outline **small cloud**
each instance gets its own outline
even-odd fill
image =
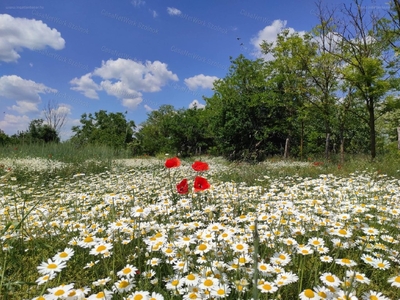
[[[184,81],[187,87],[191,90],[195,90],[200,87],[204,89],[211,89],[215,80],[219,79],[218,77],[214,76],[207,76],[203,74],[200,74],[189,78],[186,78]]]
[[[156,18],[158,15],[158,13],[154,10],[149,9],[150,13],[152,14],[153,18]]]
[[[189,109],[197,108],[198,109],[204,109],[205,107],[206,106],[200,103],[199,102],[199,101],[195,99],[195,100],[192,101],[189,105]]]
[[[253,46],[255,51],[252,54],[256,57],[260,58],[264,58],[265,60],[269,60],[273,59],[272,54],[264,55],[262,52],[261,45],[263,41],[270,43],[276,44],[277,36],[284,30],[288,30],[290,35],[296,32],[292,27],[286,27],[287,21],[285,20],[275,20],[269,25],[265,27],[256,34],[250,41]],[[304,36],[305,32],[301,31],[300,30],[299,34]]]
[[[132,6],[139,7],[145,4],[145,1],[141,0],[133,0],[130,2],[134,5]]]
[[[179,9],[171,7],[168,7],[167,10],[168,14],[171,15],[180,15],[181,13],[181,11]]]
[[[30,67],[33,67],[33,63],[29,63]]]
[[[147,112],[150,112],[154,110],[154,109],[149,106],[145,104],[144,107]]]

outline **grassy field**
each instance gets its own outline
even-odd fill
[[[259,164],[229,163],[220,158],[205,157],[182,160],[179,167],[169,169],[164,166],[165,158],[146,158],[128,159],[128,155],[121,153],[118,159],[107,149],[66,149],[54,148],[6,148],[0,156],[0,299],[280,299],[400,299],[400,221],[399,166],[396,160],[376,160],[373,164],[364,158],[355,158],[340,166],[335,162],[321,162],[313,160],[301,162],[272,159]],[[212,187],[196,193],[192,188],[196,176],[206,178]],[[193,170],[192,163],[200,159],[209,164],[209,170],[200,173]],[[184,177],[188,180],[189,191],[186,195],[177,193],[176,186]]]

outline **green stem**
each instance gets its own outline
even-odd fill
[[[258,282],[258,274],[259,276],[258,267],[258,263],[259,243],[259,238],[257,224],[257,217],[254,222],[254,234],[253,238],[254,248],[254,252],[253,256],[254,262],[253,270],[254,268],[253,281],[253,299],[256,300],[258,299],[258,286],[257,288]]]

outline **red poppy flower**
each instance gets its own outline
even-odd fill
[[[181,163],[178,157],[172,157],[174,158],[167,159],[165,163],[165,167],[169,168],[173,168],[178,167],[182,164]]]
[[[209,183],[205,178],[198,176],[196,176],[194,183],[194,191],[196,192],[205,190],[211,187]]]
[[[208,163],[200,161],[196,161],[192,164],[192,168],[196,171],[198,172],[205,171],[209,170],[209,166]]]
[[[177,191],[180,194],[187,194],[188,192],[188,183],[187,179],[183,179],[180,183],[176,185]]]

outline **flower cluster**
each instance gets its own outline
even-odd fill
[[[210,188],[210,185],[206,178],[199,176],[195,176],[193,187],[195,192],[203,191]],[[176,185],[176,189],[177,193],[182,194],[187,194],[189,191],[188,179],[184,178],[181,182]],[[209,165],[205,162],[199,161],[195,161],[192,165],[193,170],[200,173],[209,170]],[[169,169],[179,167],[181,163],[178,157],[172,157],[174,158],[167,159],[165,163],[165,167]]]

